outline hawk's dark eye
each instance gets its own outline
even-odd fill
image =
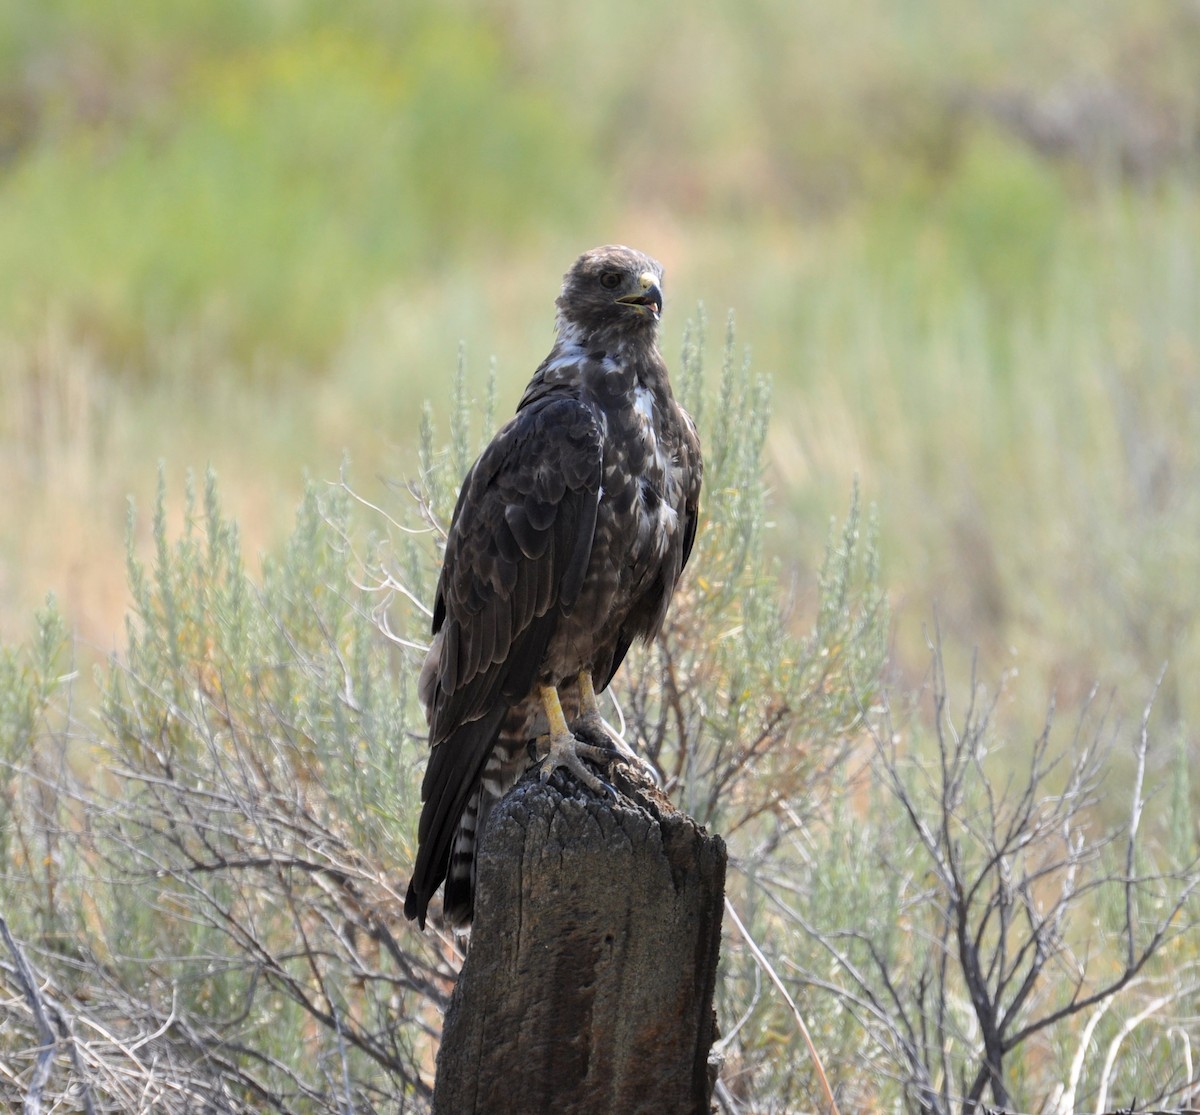
[[[603,287],[610,290],[615,289],[620,285],[621,277],[618,272],[609,270],[601,273],[600,278],[600,282]]]

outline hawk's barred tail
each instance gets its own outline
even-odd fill
[[[445,883],[443,902],[444,920],[453,925],[462,925],[470,921],[473,910],[474,878],[474,853],[484,790],[482,782],[466,804],[457,829]]]
[[[493,806],[513,787],[531,764],[527,741],[522,738],[510,738],[505,731],[497,741],[487,761],[478,788],[467,801],[456,833],[447,873],[443,901],[443,916],[450,925],[467,925],[472,918],[475,889],[475,850],[477,833],[481,831]],[[524,717],[515,718],[510,713],[509,720],[520,719],[523,723]]]
[[[404,906],[405,916],[410,919],[416,918],[423,930],[429,901],[449,872],[460,818],[469,800],[474,797],[507,710],[501,705],[480,719],[463,724],[432,749],[422,786],[423,807],[418,828],[418,851]]]

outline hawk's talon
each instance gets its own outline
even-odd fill
[[[602,718],[597,710],[587,710],[569,725],[574,736],[597,748],[610,753],[609,764],[620,755],[617,744],[604,723]]]
[[[565,768],[580,781],[597,793],[607,793],[615,799],[617,792],[584,764],[585,759],[605,767],[609,766],[617,757],[613,751],[580,740],[570,733],[539,737],[535,742],[536,753],[539,757],[540,777],[543,783],[547,783],[556,769]]]

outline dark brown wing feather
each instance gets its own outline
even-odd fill
[[[529,403],[501,430],[468,474],[454,512],[434,609],[433,632],[443,640],[429,709],[431,752],[422,787],[423,808],[418,828],[419,850],[405,905],[406,916],[418,916],[423,926],[427,904],[446,874],[458,820],[478,782],[508,706],[525,698],[533,688],[549,642],[561,617],[570,613],[579,596],[592,551],[602,473],[603,434],[591,410],[574,398],[552,394]]]

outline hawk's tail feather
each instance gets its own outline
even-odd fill
[[[464,925],[470,921],[473,909],[475,874],[474,866],[476,837],[484,790],[482,780],[465,805],[456,833],[446,876],[443,903],[443,915],[446,921],[453,925]]]
[[[476,880],[476,857],[477,835],[481,833],[492,808],[518,781],[530,764],[529,748],[515,716],[510,716],[486,762],[478,787],[466,803],[455,837],[445,884],[443,911],[446,922],[455,925],[467,925],[472,919]],[[518,731],[516,738],[509,733],[514,730]]]
[[[477,792],[486,762],[497,737],[507,709],[502,705],[479,719],[462,724],[432,748],[422,787],[423,806],[418,828],[418,851],[405,902],[405,915],[424,928],[429,902],[449,871],[459,824],[469,801]]]

